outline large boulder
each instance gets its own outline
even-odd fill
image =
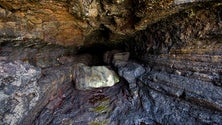
[[[130,83],[136,82],[135,80],[146,71],[144,67],[143,66],[139,64],[134,62],[129,62],[119,61],[115,63],[115,67],[116,66],[118,70],[118,74],[123,77]]]
[[[80,63],[76,65],[73,72],[73,77],[75,84],[76,89],[82,90],[86,90],[94,88],[108,87],[112,86],[117,83],[119,82],[119,78],[115,72],[111,70],[104,66],[96,66],[90,67],[85,65],[81,63]]]

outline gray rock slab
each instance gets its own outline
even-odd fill
[[[131,88],[135,88],[136,84],[136,79],[140,76],[145,73],[146,69],[141,65],[137,63],[133,62],[117,61],[116,61],[114,65],[116,66],[118,70],[118,74],[124,78],[129,83],[129,87]]]
[[[159,72],[154,73],[146,74],[139,79],[152,88],[156,90],[164,92],[164,93],[173,95],[178,97],[183,96],[185,96],[183,98],[190,100],[193,102],[199,103],[201,105],[209,106],[214,108],[218,110],[222,110],[222,88],[214,85],[212,83],[186,77],[177,75],[164,73]]]

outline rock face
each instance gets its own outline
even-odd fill
[[[128,52],[122,52],[119,50],[111,50],[113,51],[108,51],[103,55],[103,59],[104,63],[109,64],[113,64],[111,63],[115,64],[115,62],[120,61],[128,61],[130,56],[130,53]]]
[[[16,42],[10,42],[2,43],[5,45],[1,45],[0,54],[0,105],[1,103],[0,112],[0,117],[1,121],[0,124],[9,125],[21,124],[28,125],[32,123],[32,122],[46,104],[49,109],[53,109],[59,105],[64,99],[64,95],[63,94],[66,89],[72,87],[72,69],[69,63],[65,66],[56,61],[60,57],[70,51],[60,46],[48,45],[37,41],[33,41],[26,43],[20,42]],[[57,100],[52,103],[49,103],[49,100]],[[79,58],[79,56],[73,59]],[[81,62],[84,60],[78,60]]]
[[[138,77],[145,73],[145,71],[146,71],[144,67],[136,63],[132,62],[128,62],[118,61],[120,62],[116,62],[115,65],[116,66],[118,70],[118,74],[124,78],[129,84],[129,87],[132,89],[136,87],[136,84],[135,84]]]
[[[0,103],[1,105],[0,110],[0,114],[1,124],[7,124],[11,125],[18,124],[36,105],[40,99],[40,95],[41,91],[39,86],[36,81],[40,78],[41,74],[41,70],[32,66],[31,65],[20,62],[9,62],[1,61],[0,64]]]
[[[104,66],[97,66],[89,67],[85,65],[80,63],[75,66],[74,65],[73,78],[75,85],[76,89],[83,90],[91,89],[95,88],[108,87],[112,86],[119,82],[119,78],[115,72],[111,70]]]
[[[159,1],[147,0],[111,0],[107,1],[103,0],[100,1],[94,0],[87,1],[81,0],[15,0],[11,1],[5,0],[0,0],[0,18],[1,16],[0,25],[0,41],[11,40],[16,40],[39,39],[43,41],[56,44],[82,46],[80,45],[98,42],[116,41],[132,34],[139,30],[146,29],[147,25],[154,23],[168,16],[179,12],[183,9],[189,8],[191,4],[183,4],[186,3],[194,3],[200,0],[163,0]],[[207,0],[202,0],[201,2],[209,1]]]
[[[8,17],[2,19],[4,25],[0,27],[4,29],[1,39],[0,46],[0,124],[47,125],[45,124],[53,125],[57,124],[65,125],[69,124],[80,125],[94,125],[98,124],[109,125],[147,125],[170,124],[189,124],[193,125],[202,124],[211,124],[220,125],[222,122],[222,102],[221,98],[222,94],[222,36],[222,6],[221,2],[213,2],[193,4],[182,4],[182,6],[170,6],[177,4],[189,2],[196,2],[200,0],[165,0],[161,1],[145,0],[131,1],[127,0],[123,1],[101,1],[97,4],[98,1],[63,0],[59,2],[58,1],[8,1],[2,0],[0,4],[3,9],[0,12],[4,12]],[[87,26],[81,30],[83,34],[90,33],[82,37],[96,41],[100,40],[109,41],[109,37],[114,39],[116,35],[110,35],[109,32],[124,35],[140,29],[144,29],[128,37],[120,44],[106,50],[101,51],[97,47],[84,53],[81,49],[77,50],[70,47],[64,47],[38,42],[38,40],[17,40],[21,37],[13,37],[14,30],[7,30],[18,26],[22,23],[10,23],[7,21],[16,19],[19,22],[21,18],[15,16],[15,14],[25,14],[35,13],[39,6],[50,9],[49,5],[58,8],[68,8],[56,24],[59,28],[61,20],[66,19],[67,13],[71,17],[75,17],[75,21],[81,21],[82,25],[75,23],[75,26]],[[137,22],[138,25],[127,24],[126,30],[121,30],[122,19],[125,19],[130,12],[136,20],[126,19],[126,22]],[[177,7],[179,9],[184,6],[191,5],[189,9],[182,11],[178,14],[174,14],[163,19],[163,15],[172,14],[170,10],[175,7],[172,13],[177,12]],[[108,82],[113,86],[107,87],[91,88],[91,86]],[[115,69],[120,77],[116,77],[112,70],[108,69],[107,67]],[[103,67],[97,65],[105,63],[111,66]],[[53,41],[57,42],[57,35],[53,35]],[[136,5],[136,9],[130,10],[131,5]],[[120,48],[123,50],[117,51],[109,51]],[[40,23],[40,21],[33,19],[33,22]],[[54,30],[54,26],[46,24],[50,27]],[[52,38],[48,34],[43,37]],[[55,12],[46,11],[53,15]],[[94,8],[99,8],[103,5],[101,10]],[[45,20],[48,16],[42,16]],[[42,3],[37,6],[33,7],[38,3]],[[148,16],[146,15],[150,12],[153,12]],[[154,9],[158,15],[151,15],[155,14]],[[117,23],[114,25],[110,21]],[[29,33],[29,29],[24,33]],[[157,19],[155,16],[161,16]],[[8,39],[9,37],[10,41],[4,41]],[[99,63],[94,63],[98,61],[102,61]],[[77,89],[74,88],[74,82]],[[151,24],[146,28],[147,24]],[[112,27],[116,25],[116,29]],[[97,37],[103,35],[105,37]],[[112,78],[108,79],[110,75]],[[103,14],[107,11],[106,15]]]
[[[139,76],[136,76],[134,82],[128,83],[122,79],[120,83],[108,88],[103,88],[86,91],[77,91],[69,88],[69,94],[59,108],[55,109],[53,113],[51,109],[44,108],[34,123],[37,125],[52,124],[77,124],[81,125],[90,124],[100,124],[111,125],[115,124],[128,125],[139,125],[143,124],[147,125],[166,124],[175,124],[179,123],[184,124],[220,124],[222,121],[222,114],[220,105],[219,103],[222,89],[209,83],[205,83],[200,80],[199,81],[186,78],[181,76],[169,74],[155,70],[145,72]],[[122,71],[131,75],[135,72]],[[126,84],[135,84],[135,87],[130,87]],[[143,67],[138,62],[137,67]],[[127,67],[119,67],[119,69],[124,69]],[[214,92],[211,91],[213,88]]]
[[[35,39],[39,39],[50,43],[68,45],[82,45],[83,37],[83,32],[79,26],[83,24],[79,21],[75,21],[74,17],[69,13],[67,8],[65,7],[65,3],[56,1],[33,1],[25,0],[7,1],[4,0],[0,2],[1,7],[0,10],[1,19],[0,23],[1,39],[2,41],[7,40],[18,40]]]
[[[185,98],[189,100],[192,100],[196,102],[206,106],[209,105],[213,108],[217,109],[218,110],[222,110],[222,106],[220,96],[221,98],[222,91],[221,87],[216,86],[209,82],[207,82],[200,80],[192,78],[187,78],[183,76],[173,75],[175,74],[169,74],[171,75],[162,72],[158,73],[154,73],[152,72],[148,75],[146,75],[141,78],[141,81],[145,81],[147,85],[156,90],[163,92],[179,97]],[[172,87],[167,87],[170,86]]]
[[[179,56],[178,54],[188,54],[192,53],[201,55],[202,54],[218,53],[220,46],[219,47],[220,41],[220,35],[222,34],[221,26],[222,28],[221,21],[221,5],[219,4],[215,5],[211,4],[207,5],[203,4],[203,5],[183,11],[179,14],[173,15],[167,19],[149,26],[147,29],[139,32],[134,36],[133,40],[134,45],[130,45],[134,48],[130,48],[130,50],[135,50],[138,54],[138,56],[146,56],[146,52],[149,56],[156,55],[163,56],[160,54],[169,54]],[[219,44],[212,44],[217,43]]]
[[[1,114],[0,117],[1,121],[0,123],[6,125],[11,125],[22,124],[27,125],[31,123],[42,109],[44,106],[49,105],[48,108],[52,109],[56,105],[62,101],[64,97],[62,96],[63,91],[67,88],[71,87],[71,82],[72,80],[70,76],[71,75],[71,71],[69,67],[59,66],[61,67],[42,69],[38,68],[31,65],[18,60],[18,61],[1,60],[0,65],[0,103],[1,105],[0,110]],[[52,104],[48,104],[48,101],[57,98],[57,102]]]

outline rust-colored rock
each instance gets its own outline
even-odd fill
[[[84,44],[96,42],[115,41],[124,37],[134,34],[136,31],[145,29],[148,25],[158,21],[168,16],[176,13],[183,9],[187,8],[192,4],[183,4],[186,3],[193,3],[200,0],[159,0],[155,1],[151,0],[111,0],[107,1],[103,0],[102,1],[92,0],[88,1],[80,0],[41,0],[1,0],[0,3],[0,33],[1,40],[12,40],[35,39],[40,39],[46,42],[64,45],[72,45],[79,46]],[[105,37],[104,41],[100,39],[96,40],[91,37],[92,35],[101,38]],[[101,31],[102,33],[98,34],[93,34],[97,31]],[[102,31],[106,31],[106,35],[104,35]],[[208,0],[203,0],[200,2],[204,2]]]
[[[0,8],[0,13],[2,18],[0,22],[1,39],[14,39],[18,40],[29,39],[40,39],[46,42],[57,44],[66,45],[75,45],[77,46],[82,45],[84,39],[82,30],[80,26],[81,25],[77,25],[79,21],[75,20],[73,16],[70,14],[65,6],[65,3],[53,1],[41,1],[37,2],[23,1],[24,2],[18,1],[11,2],[9,1],[1,1],[0,4],[3,8]]]

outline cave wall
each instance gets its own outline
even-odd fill
[[[134,57],[141,60],[141,61],[150,66],[155,70],[160,71],[167,72],[171,74],[175,74],[190,78],[194,78],[200,80],[210,82],[213,84],[221,86],[222,70],[221,64],[222,58],[221,54],[222,52],[222,19],[222,8],[221,3],[215,3],[214,2],[210,3],[200,4],[196,6],[181,12],[168,18],[149,26],[146,30],[140,31],[136,33],[127,46],[129,51],[134,54]]]
[[[167,54],[178,53],[189,53],[193,51],[200,54],[205,53],[212,51],[220,51],[219,46],[222,33],[222,8],[221,3],[208,2],[210,3],[199,4],[191,8],[180,12],[180,13],[170,16],[169,17],[151,25],[145,30],[140,31],[136,33],[132,39],[134,45],[130,45],[134,47],[130,49],[136,51],[133,53],[138,53],[138,57],[140,55],[152,54],[153,55]]]
[[[51,43],[67,45],[75,44],[76,45],[80,45],[83,40],[83,33],[79,26],[83,24],[75,24],[80,22],[76,21],[70,13],[68,13],[67,9],[64,4],[64,3],[52,1],[37,2],[21,1],[13,1],[9,2],[1,1],[0,4],[1,5],[0,12],[1,17],[0,24],[0,30],[1,34],[0,35],[2,40],[15,40],[36,39],[40,39],[47,42]]]
[[[195,3],[199,0],[159,0],[155,1],[151,0],[94,0],[87,1],[79,0],[16,0],[11,1],[5,0],[1,0],[0,3],[0,41],[13,40],[17,40],[38,39],[50,43],[64,45],[73,45],[78,46],[90,43],[99,42],[116,41],[121,38],[125,38],[125,36],[130,36],[139,30],[144,30],[148,25],[158,21],[161,19],[178,12],[185,8],[189,8],[192,4],[184,4],[187,3]],[[201,2],[208,1],[206,0],[202,0]]]
[[[0,44],[4,42],[0,49],[0,56],[2,73],[1,78],[3,82],[0,87],[5,89],[14,96],[12,104],[8,100],[11,105],[2,101],[4,104],[0,113],[1,123],[46,124],[87,124],[108,123],[110,117],[115,120],[110,120],[110,124],[119,124],[123,125],[136,124],[163,124],[167,123],[172,124],[179,123],[202,124],[221,124],[221,119],[222,103],[221,99],[222,73],[222,36],[222,6],[221,2],[210,2],[195,4],[190,4],[183,9],[175,10],[165,14],[165,3],[142,0],[137,1],[138,4],[130,2],[127,4],[123,1],[101,1],[100,5],[95,5],[95,0],[88,3],[81,1],[62,0],[58,1],[29,1],[1,1]],[[127,35],[122,47],[129,51],[132,58],[127,62],[116,64],[114,66],[122,78],[122,83],[116,86],[87,92],[73,89],[73,74],[77,74],[72,69],[73,64],[86,62],[89,66],[92,62],[97,65],[93,60],[97,60],[93,55],[100,56],[98,60],[101,61],[104,53],[107,49],[100,44],[93,48],[86,48],[85,55],[76,55],[75,49],[71,48],[44,44],[33,41],[28,39],[39,39],[46,42],[64,45],[73,45],[77,46],[93,42],[106,42]],[[127,16],[115,15],[107,15],[100,17],[106,9],[102,9],[100,12],[93,7],[108,4],[108,13],[113,13],[116,7],[120,8],[125,5],[137,4],[137,9],[128,11],[129,7],[122,7],[123,11],[116,11],[122,13],[131,13]],[[23,91],[18,94],[13,94],[14,90],[24,90],[29,89],[26,84],[32,85],[40,91]],[[7,87],[11,87],[10,84],[20,83],[22,77],[25,84],[12,88],[13,92],[8,91]],[[37,99],[36,107],[29,107],[30,101]],[[170,10],[174,8],[169,0],[166,8]],[[130,27],[121,27],[120,22],[126,23]],[[128,24],[132,18],[125,20],[128,16],[137,18]],[[27,77],[26,71],[33,73],[30,77]],[[15,42],[5,44],[6,40]],[[32,41],[24,44],[20,41]],[[41,78],[40,80],[40,67],[42,70]],[[17,70],[22,72],[14,75]],[[26,104],[25,109],[19,108]],[[180,4],[184,0],[177,0]],[[8,74],[14,76],[8,78]],[[161,12],[166,15],[162,17]],[[27,114],[33,117],[26,117]],[[142,9],[141,14],[138,9]],[[3,94],[3,98],[8,96]],[[115,4],[119,6],[110,6]],[[155,12],[161,6],[162,8]],[[103,19],[109,19],[104,22]],[[6,121],[3,120],[6,115]],[[188,3],[193,1],[187,0]]]

